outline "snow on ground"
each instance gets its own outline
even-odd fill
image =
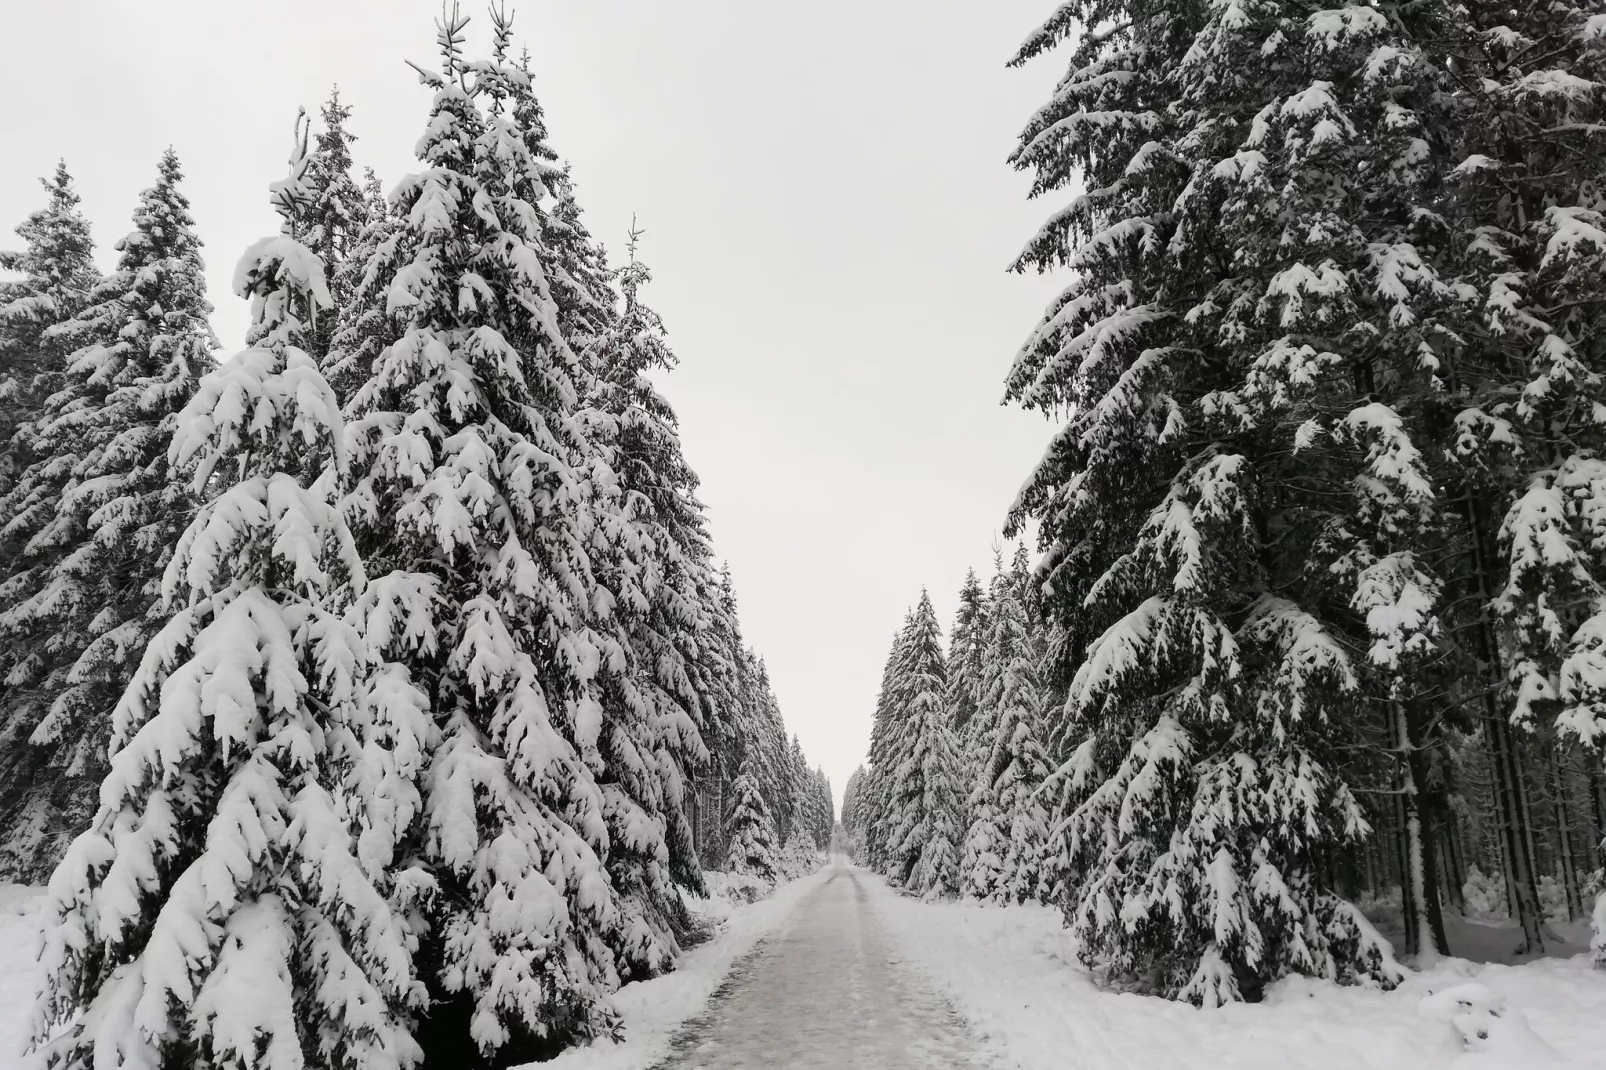
[[[1606,1068],[1606,975],[1591,968],[1588,958],[1548,959],[1520,966],[1483,965],[1451,958],[1387,994],[1294,978],[1275,987],[1264,1003],[1205,1011],[1161,999],[1101,990],[1078,962],[1058,912],[1041,906],[987,907],[956,903],[925,903],[895,894],[878,878],[865,876],[901,958],[943,991],[976,1032],[992,1066],[1014,1070],[1128,1070],[1155,1067],[1195,1070],[1523,1070],[1548,1063]]]
[[[753,891],[751,880],[718,873],[704,873],[712,898],[692,901],[692,909],[720,925],[714,938],[684,953],[672,974],[624,986],[614,998],[624,1020],[625,1040],[620,1044],[602,1043],[570,1050],[539,1066],[556,1070],[646,1070],[669,1054],[671,1040],[678,1027],[701,1012],[734,964],[789,917],[801,899],[826,880],[832,869],[828,867],[776,888],[770,896],[744,905],[744,901]]]
[[[34,1002],[42,981],[38,964],[39,913],[44,889],[0,882],[0,1070],[20,1070],[25,1064],[23,1051],[29,1039]]]
[[[542,1066],[570,1070],[642,1070],[664,1056],[674,1030],[700,1012],[733,965],[790,915],[798,901],[825,879],[826,869],[781,886],[764,898],[768,886],[751,878],[706,872],[710,898],[690,900],[690,907],[718,929],[710,940],[686,952],[673,974],[624,987],[615,998],[625,1022],[626,1042],[573,1050]],[[41,984],[37,959],[42,888],[0,883],[0,1070],[35,1070],[34,1060],[23,1056],[29,1037],[35,998]]]

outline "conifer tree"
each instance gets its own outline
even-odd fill
[[[1042,866],[1048,833],[1047,813],[1036,795],[1048,772],[1041,742],[1041,726],[1047,697],[1041,683],[1040,663],[1044,648],[1040,630],[1030,627],[1027,603],[1030,573],[1024,547],[1019,548],[1008,576],[990,607],[990,631],[986,656],[987,668],[981,703],[987,707],[992,745],[979,772],[978,785],[988,791],[984,806],[996,814],[1001,838],[1001,876],[992,893],[1003,900],[1018,902],[1045,897]]]
[[[1599,195],[1602,115],[1606,107],[1606,30],[1595,6],[1562,0],[1505,10],[1473,6],[1457,21],[1459,54],[1482,89],[1458,95],[1459,159],[1453,171],[1455,224],[1477,315],[1465,332],[1471,343],[1447,360],[1443,375],[1458,404],[1448,479],[1461,502],[1468,550],[1467,611],[1449,627],[1472,640],[1466,667],[1481,688],[1509,886],[1529,952],[1544,947],[1533,838],[1519,742],[1534,733],[1547,745],[1579,741],[1598,770],[1606,725],[1601,697],[1606,694],[1606,576],[1599,552],[1606,530],[1595,504],[1606,490],[1601,424],[1606,206]],[[1606,963],[1606,912],[1597,906],[1596,956]]]
[[[353,161],[349,145],[356,139],[345,129],[352,110],[341,102],[337,85],[321,109],[321,128],[316,135],[305,180],[310,199],[304,243],[318,256],[326,271],[332,308],[320,311],[307,331],[306,348],[322,366],[326,364],[342,312],[352,298],[351,289],[361,278],[345,266],[359,246],[360,236],[370,217],[369,195],[358,187],[351,175]]]
[[[872,725],[869,749],[869,764],[861,790],[861,819],[868,865],[885,873],[888,862],[887,848],[891,827],[891,810],[890,791],[901,756],[904,739],[897,713],[904,651],[912,622],[912,614],[906,614],[903,626],[895,636],[885,664]]]
[[[726,824],[728,847],[726,866],[728,872],[749,875],[772,881],[777,878],[776,835],[770,813],[750,764],[744,761],[741,771],[732,787],[733,805]]]
[[[887,849],[889,873],[894,881],[922,895],[947,896],[957,891],[958,835],[954,827],[957,760],[943,700],[945,672],[938,622],[928,594],[922,591],[904,647],[898,700],[894,710],[904,741],[887,795],[889,802]]]
[[[699,855],[705,867],[717,869],[725,863],[724,820],[729,789],[738,774],[744,752],[748,722],[746,685],[747,665],[737,614],[736,600],[728,568],[721,567],[717,575],[711,576],[703,600],[709,612],[709,624],[703,657],[698,659],[698,670],[705,678],[708,715],[705,719],[705,742],[711,752],[711,763],[693,777],[697,802]]]
[[[0,251],[0,269],[22,277],[0,281],[0,495],[8,495],[16,477],[36,459],[26,449],[26,440],[13,440],[17,428],[38,416],[45,399],[59,387],[71,348],[52,329],[76,315],[99,276],[93,264],[93,246],[88,223],[78,208],[80,200],[64,161],[60,161],[50,178],[40,180],[48,195],[47,203],[16,228],[26,247],[19,251]],[[0,527],[0,549],[15,550]],[[9,523],[9,515],[0,517],[0,525]]]
[[[988,628],[988,602],[974,569],[968,571],[960,593],[959,605],[951,632],[948,651],[947,702],[951,728],[957,740],[965,740],[970,719],[974,714],[979,700]]]
[[[49,458],[49,447],[33,425],[44,413],[44,403],[64,385],[72,345],[59,332],[82,308],[98,278],[88,223],[78,208],[80,201],[64,163],[59,163],[51,178],[42,180],[48,195],[46,206],[30,215],[16,230],[26,245],[21,251],[0,252],[0,268],[20,277],[0,281],[0,605],[12,605],[34,585],[37,564],[27,545],[55,512],[61,476],[46,482],[34,465]],[[63,782],[27,741],[40,717],[43,700],[31,683],[39,675],[38,651],[11,643],[0,649],[0,821],[11,831],[0,864],[0,878],[36,880],[58,849],[43,844],[52,827],[60,830],[59,814],[76,809],[74,795],[82,796],[83,785]],[[29,486],[19,486],[18,479],[33,470]]]
[[[34,1034],[52,1067],[74,1070],[113,1060],[146,1067],[383,1070],[416,1065],[421,1054],[408,1029],[423,994],[414,977],[406,900],[427,881],[394,869],[394,854],[418,806],[416,780],[431,727],[420,695],[399,671],[373,663],[365,638],[379,621],[341,614],[342,602],[364,592],[363,570],[333,497],[344,460],[339,412],[311,357],[297,346],[313,306],[328,300],[322,265],[294,236],[304,193],[304,134],[289,179],[274,186],[285,232],[251,246],[235,273],[237,289],[253,303],[249,347],[210,374],[176,420],[170,465],[218,488],[180,538],[163,585],[169,619],[149,647],[115,714],[112,762],[93,824],[78,837],[51,879],[43,955],[47,981]],[[169,216],[145,237],[173,240]],[[139,243],[125,243],[125,269]]]
[[[551,256],[549,275],[552,297],[558,310],[558,327],[577,353],[585,353],[615,325],[617,317],[613,272],[607,267],[606,254],[583,224],[570,170],[551,145],[544,110],[534,92],[528,52],[523,53],[517,66],[522,76],[511,97],[510,117],[532,161],[531,182],[524,196],[541,209],[542,238]]]
[[[604,328],[590,351],[598,366],[599,406],[613,421],[601,430],[613,441],[613,466],[618,473],[626,518],[643,533],[653,574],[644,586],[646,605],[626,612],[630,642],[644,671],[640,689],[653,708],[647,723],[658,727],[641,743],[658,765],[672,867],[682,884],[701,886],[688,810],[686,777],[711,759],[703,737],[730,669],[711,636],[722,598],[702,506],[696,497],[698,481],[682,453],[675,413],[648,376],[652,371],[666,371],[676,364],[659,317],[644,303],[641,292],[652,276],[636,256],[641,230],[631,230],[629,266],[619,275],[624,307],[615,322]]]
[[[998,744],[1002,706],[999,695],[989,694],[990,685],[1000,682],[1002,652],[994,646],[999,620],[1014,592],[1000,556],[995,556],[995,570],[986,604],[985,630],[972,641],[979,650],[973,683],[971,716],[967,719],[961,760],[964,822],[959,867],[959,893],[969,899],[990,900],[999,898],[1009,879],[1005,861],[1009,851],[1010,827],[1007,813],[1000,811],[993,769],[994,754]],[[953,680],[950,676],[950,695],[953,691]]]
[[[662,969],[673,952],[661,815],[650,808],[655,778],[640,751],[632,660],[613,607],[641,598],[640,590],[604,588],[591,563],[615,568],[634,533],[617,508],[616,477],[576,416],[583,398],[582,369],[556,326],[536,212],[522,195],[532,164],[506,112],[519,73],[505,62],[507,36],[499,19],[494,59],[470,66],[461,55],[464,21],[453,13],[441,23],[442,71],[419,73],[435,95],[418,153],[423,169],[401,181],[393,196],[396,228],[365,269],[369,289],[385,296],[392,335],[349,404],[358,540],[399,630],[391,647],[429,694],[441,741],[430,757],[419,850],[442,890],[433,898],[419,960],[435,1006],[424,1043],[426,1058],[466,1058],[462,1022],[481,1059],[518,1062],[618,1029],[609,994],[626,976]],[[617,885],[627,858],[635,882]]]
[[[362,223],[344,259],[333,269],[331,291],[341,295],[332,326],[332,335],[322,363],[326,377],[344,407],[358,388],[371,376],[375,358],[396,332],[381,279],[368,269],[385,261],[378,255],[389,248],[400,222],[389,206],[375,172],[367,168],[364,186]]]
[[[132,232],[118,243],[118,268],[97,285],[78,314],[51,333],[76,347],[66,374],[41,415],[21,434],[40,458],[23,473],[4,508],[12,517],[11,530],[28,534],[4,589],[9,602],[0,613],[0,634],[11,652],[9,717],[19,726],[30,722],[28,762],[47,764],[49,772],[11,782],[26,831],[10,840],[20,872],[43,874],[60,854],[57,841],[81,828],[93,806],[92,794],[104,771],[111,712],[159,622],[153,617],[165,564],[197,501],[186,472],[173,466],[167,454],[177,415],[195,393],[199,377],[210,368],[216,342],[209,325],[203,266],[176,155],[169,149],[160,160],[156,184],[142,193]]]
[[[1368,7],[1313,14],[1276,0],[1218,6],[1104,1],[1063,6],[1020,50],[1021,63],[1075,35],[1067,78],[1023,133],[1015,164],[1036,171],[1034,194],[1057,189],[1084,175],[1087,188],[1029,243],[1019,266],[1072,268],[1076,277],[1023,348],[1008,381],[1011,400],[1071,415],[1013,506],[1012,531],[1030,517],[1043,521],[1043,578],[1062,622],[1087,614],[1103,626],[1076,664],[1067,706],[1080,742],[1061,772],[1073,885],[1066,910],[1084,957],[1165,994],[1207,1005],[1248,996],[1287,971],[1391,983],[1397,976],[1387,948],[1357,911],[1326,887],[1310,861],[1320,848],[1354,841],[1368,830],[1358,802],[1329,766],[1334,738],[1364,690],[1374,696],[1394,681],[1430,686],[1377,664],[1363,673],[1343,639],[1363,628],[1366,569],[1401,549],[1386,500],[1421,507],[1417,448],[1400,431],[1398,387],[1429,377],[1444,339],[1440,312],[1460,298],[1434,267],[1441,236],[1428,199],[1441,144],[1430,137],[1444,98],[1409,35],[1435,18],[1428,4],[1397,20]],[[1303,539],[1268,539],[1308,507],[1333,518]],[[1335,183],[1332,174],[1366,174],[1367,181]]]

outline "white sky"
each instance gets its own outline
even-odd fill
[[[658,276],[647,296],[664,317],[681,364],[664,386],[680,414],[687,455],[702,477],[717,547],[732,565],[746,637],[766,658],[786,720],[838,792],[863,758],[885,649],[905,610],[927,585],[947,628],[967,566],[986,567],[1008,503],[1049,439],[1043,420],[999,405],[1005,370],[1057,283],[1004,270],[1053,205],[1025,201],[1027,181],[1004,164],[1016,133],[1053,87],[1055,61],[1007,71],[1012,48],[1053,9],[1053,0],[819,0],[805,5],[729,0],[511,0],[519,39],[528,46],[556,149],[572,163],[590,228],[619,254],[633,212],[646,230],[642,255]],[[315,112],[336,81],[353,112],[354,153],[391,187],[412,165],[429,98],[403,60],[433,65],[436,4],[427,0],[281,0],[273,5],[191,0],[6,3],[0,97],[14,103],[0,120],[0,240],[43,199],[36,180],[64,156],[76,178],[106,266],[164,146],[177,148],[207,256],[216,329],[227,351],[242,341],[247,308],[227,290],[234,262],[249,242],[274,229],[265,184],[282,174],[296,106]],[[470,55],[483,53],[490,20],[470,1]]]

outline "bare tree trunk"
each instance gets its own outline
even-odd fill
[[[1566,786],[1558,754],[1553,749],[1548,756],[1552,783],[1554,815],[1557,827],[1558,857],[1564,889],[1569,921],[1576,920],[1584,915],[1582,900],[1571,835],[1571,823],[1566,797]]]
[[[1457,819],[1455,813],[1447,808],[1446,819],[1442,827],[1443,835],[1442,853],[1447,883],[1447,898],[1458,913],[1465,915],[1466,909],[1464,890],[1466,878],[1463,853],[1461,846]]]
[[[1402,828],[1402,910],[1405,922],[1406,953],[1416,955],[1419,962],[1430,962],[1448,951],[1438,890],[1438,882],[1430,826],[1425,814],[1427,764],[1405,702],[1395,698],[1392,703],[1395,742],[1402,759],[1398,799]]]
[[[1587,772],[1594,820],[1595,846],[1592,868],[1601,868],[1606,862],[1602,847],[1606,842],[1606,785],[1601,774],[1600,765],[1600,756],[1598,752],[1591,750],[1584,753],[1584,764]]]
[[[1485,683],[1484,712],[1487,738],[1494,771],[1495,793],[1507,867],[1505,874],[1512,915],[1524,932],[1523,953],[1543,954],[1542,915],[1537,894],[1532,829],[1526,804],[1521,763],[1508,719],[1499,708],[1494,694],[1501,683],[1498,650],[1487,608],[1494,597],[1488,572],[1493,558],[1484,510],[1469,491],[1466,499],[1468,526],[1479,607],[1476,625],[1472,630]]]

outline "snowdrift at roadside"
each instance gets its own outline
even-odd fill
[[[1396,992],[1351,988],[1299,978],[1279,982],[1260,1005],[1234,1004],[1211,1012],[1163,999],[1101,990],[1077,960],[1058,911],[1036,905],[1000,907],[958,903],[926,903],[892,893],[879,878],[870,878],[876,903],[906,965],[926,976],[970,1023],[994,1065],[1012,1070],[1108,1070],[1117,1066],[1193,1070],[1517,1070],[1546,1065],[1606,1067],[1606,974],[1592,969],[1588,956],[1541,960],[1517,966],[1483,965],[1452,958],[1409,978]]]
[[[823,880],[823,870],[773,888],[750,877],[706,872],[710,898],[689,900],[690,908],[717,929],[710,940],[685,952],[672,974],[625,986],[614,997],[625,1022],[626,1042],[570,1050],[551,1062],[538,1065],[566,1070],[642,1070],[663,1056],[676,1029],[703,1009],[734,963],[785,921],[798,901]],[[42,981],[37,960],[43,888],[0,884],[0,1070],[32,1070],[33,1060],[22,1055],[30,1034],[34,1002]]]

